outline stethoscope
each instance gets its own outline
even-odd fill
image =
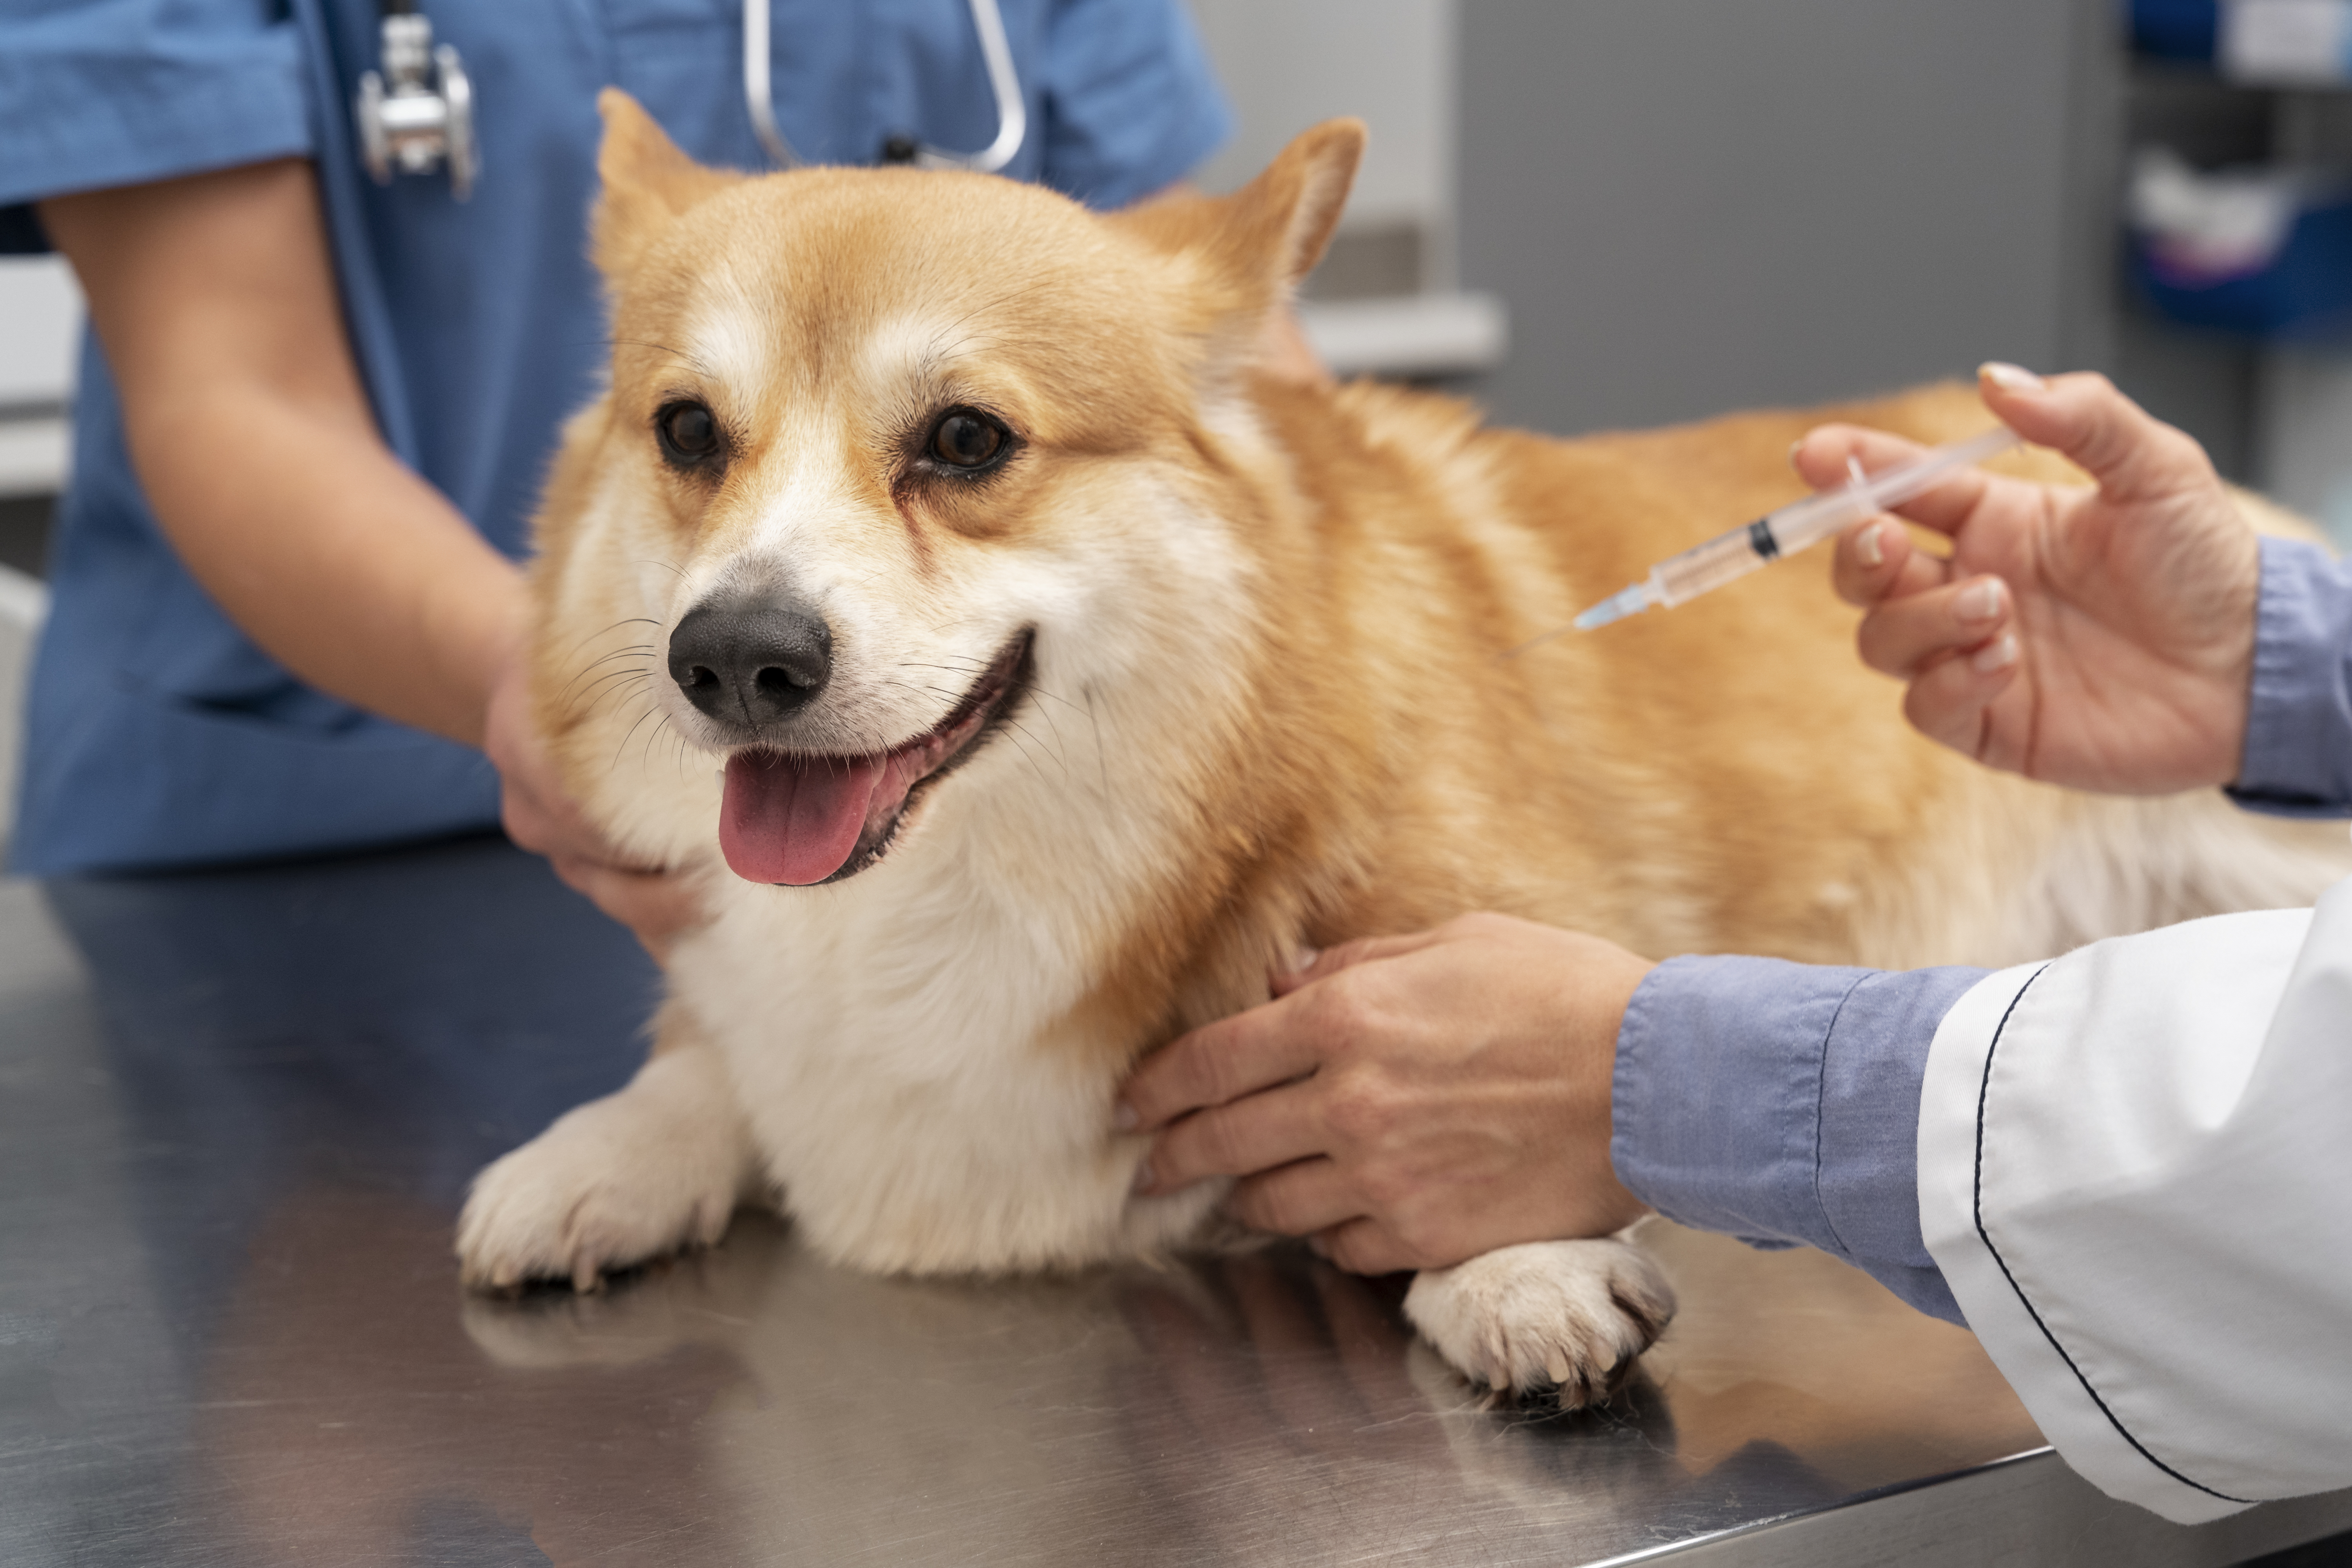
[[[470,80],[453,45],[434,45],[431,22],[415,10],[415,0],[380,0],[380,50],[383,72],[364,72],[352,102],[363,166],[378,184],[389,184],[394,173],[428,174],[446,163],[455,199],[467,200],[479,170]],[[968,0],[997,111],[998,132],[989,146],[969,154],[949,152],[901,136],[892,136],[881,149],[881,162],[996,173],[1012,162],[1026,137],[1025,106],[997,0]],[[772,100],[770,0],[742,0],[746,108],[758,141],[776,165],[790,169],[803,163],[777,127]]]

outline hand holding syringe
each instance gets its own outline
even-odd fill
[[[1577,616],[1572,628],[1589,631],[1654,606],[1675,606],[1925,492],[1954,470],[1985,460],[2021,444],[2020,437],[2002,427],[1973,438],[1927,451],[1912,460],[1867,476],[1853,463],[1849,483],[1790,504],[1759,520],[1657,563],[1645,578]]]

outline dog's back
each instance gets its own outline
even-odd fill
[[[1561,441],[1479,427],[1460,404],[1401,389],[1360,383],[1334,394],[1263,387],[1268,419],[1308,501],[1297,540],[1256,535],[1270,578],[1268,637],[1281,651],[1262,696],[1265,722],[1249,742],[1282,757],[1282,768],[1248,770],[1265,795],[1225,815],[1283,822],[1311,848],[1298,876],[1309,943],[1422,928],[1475,908],[1592,930],[1646,953],[1724,951],[1884,966],[2013,962],[2129,929],[2227,910],[2305,902],[2352,864],[2338,831],[2242,815],[2210,792],[2162,800],[2104,800],[1991,773],[1921,737],[1902,721],[1900,687],[1864,668],[1852,646],[1857,614],[1835,601],[1822,558],[1779,565],[1687,608],[1558,637],[1573,614],[1680,549],[1801,495],[1786,460],[1792,441],[1826,418],[1853,420],[1932,443],[1976,433],[1990,421],[1971,394],[1951,385],[1841,407],[1740,415],[1675,429]],[[2081,477],[2053,455],[2032,452],[1994,466],[2059,483]]]

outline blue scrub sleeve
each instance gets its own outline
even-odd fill
[[[1864,1269],[1916,1309],[1958,1322],[1959,1311],[1922,1238],[1917,1199],[1916,1128],[1927,1053],[1943,1014],[1988,972],[1961,966],[1898,973],[1806,965],[1767,958],[1681,957],[1657,966],[1638,989],[1621,1025],[1613,1084],[1612,1162],[1621,1181],[1639,1198],[1681,1224],[1732,1234],[1760,1247],[1810,1245]]]
[[[0,12],[0,244],[17,251],[47,247],[26,204],[53,195],[129,184],[310,153],[312,138],[296,31],[281,6],[261,0],[17,0]]]
[[[2262,542],[2261,581],[2250,712],[2239,780],[2228,792],[2241,805],[2267,814],[2307,817],[2352,816],[2352,564],[2337,561],[2316,544],[2267,538]]]
[[[1045,52],[1045,160],[1041,182],[1097,208],[1114,208],[1155,193],[1186,177],[1223,143],[1232,131],[1232,115],[1187,10],[1178,0],[1055,0]]]

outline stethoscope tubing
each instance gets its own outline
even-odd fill
[[[972,153],[956,153],[925,144],[919,147],[915,161],[923,166],[961,168],[990,174],[1000,172],[1016,156],[1026,136],[1026,107],[997,0],[968,0],[998,116],[997,136],[987,147]],[[792,169],[803,163],[781,132],[774,118],[771,62],[771,0],[742,0],[745,101],[754,132],[770,159],[780,168]]]

